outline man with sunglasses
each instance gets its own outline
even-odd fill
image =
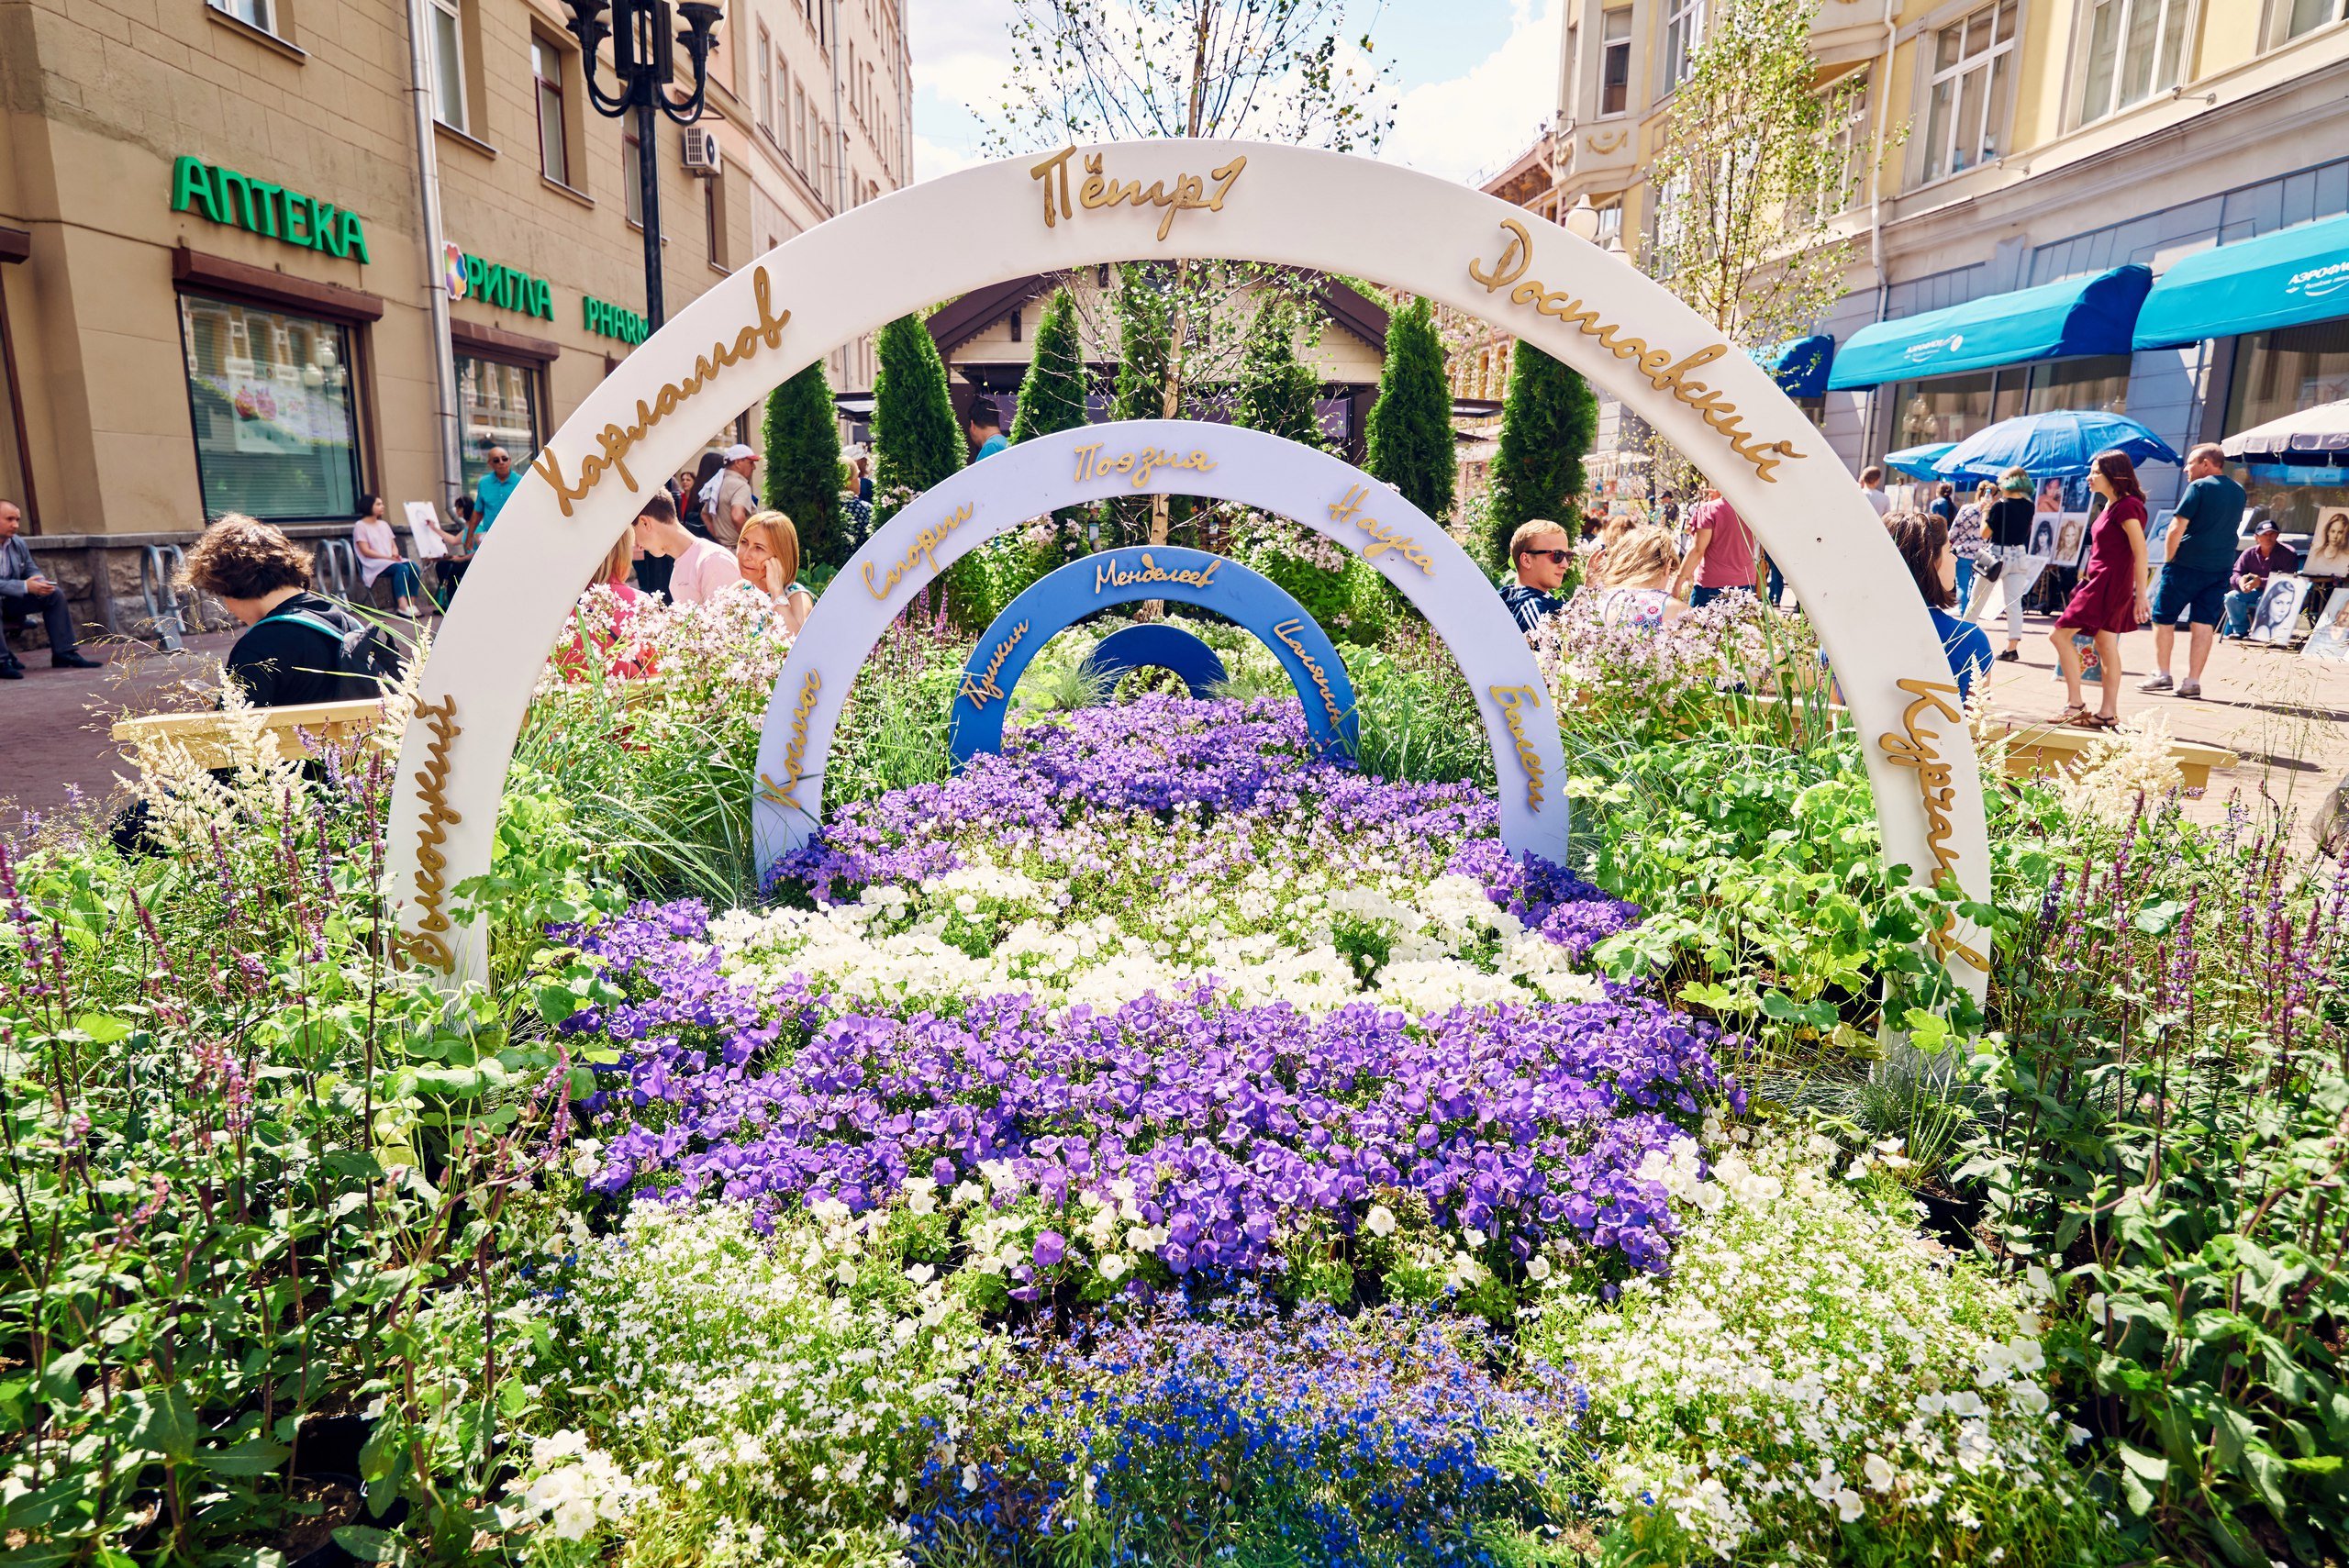
[[[1531,519],[1520,525],[1512,535],[1509,550],[1518,582],[1503,589],[1502,597],[1522,632],[1531,633],[1562,606],[1556,592],[1564,583],[1574,558],[1571,539],[1561,524],[1544,519]]]
[[[473,529],[476,539],[490,531],[503,507],[521,481],[522,474],[514,468],[510,455],[502,446],[492,446],[485,455],[490,471],[477,482],[475,495],[478,515]]]

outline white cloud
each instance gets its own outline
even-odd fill
[[[974,149],[955,145],[943,145],[918,133],[913,139],[914,179],[918,182],[951,173],[984,161],[984,157]]]
[[[1382,144],[1380,157],[1454,180],[1467,181],[1497,170],[1529,145],[1556,108],[1564,0],[1540,0],[1539,15],[1533,14],[1533,0],[1512,0],[1512,32],[1496,50],[1460,76],[1410,86],[1401,96],[1393,128]]]

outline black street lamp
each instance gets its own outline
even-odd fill
[[[583,72],[590,100],[600,114],[617,118],[633,110],[637,119],[639,173],[645,249],[647,322],[657,330],[664,319],[658,189],[657,111],[683,127],[696,122],[706,103],[708,60],[722,6],[700,0],[564,0],[572,17],[569,29],[581,45]],[[685,103],[674,102],[666,90],[677,78],[676,47],[681,43],[690,58],[692,92]],[[610,37],[617,92],[609,96],[596,85],[600,47]],[[673,11],[685,20],[685,31],[674,31]]]

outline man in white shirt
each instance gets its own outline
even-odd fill
[[[674,604],[696,605],[706,603],[729,585],[742,580],[734,553],[710,541],[695,537],[678,520],[674,504],[666,494],[657,492],[648,499],[633,525],[636,544],[648,554],[672,558],[674,562],[668,592]]]
[[[1890,509],[1889,498],[1884,488],[1884,469],[1873,465],[1865,469],[1860,475],[1860,483],[1864,496],[1874,508],[1879,518],[1886,517]]]
[[[725,465],[713,477],[717,486],[715,497],[704,515],[712,539],[730,550],[740,539],[742,524],[759,509],[758,499],[749,479],[757,462],[757,455],[751,447],[740,443],[728,447],[721,455]]]

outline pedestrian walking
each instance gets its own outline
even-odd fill
[[[1708,485],[1691,515],[1691,539],[1688,551],[1679,564],[1672,589],[1675,599],[1685,595],[1691,608],[1700,607],[1733,590],[1753,594],[1756,584],[1755,537],[1718,489]]]
[[[2213,442],[2192,447],[2187,457],[2188,484],[2164,538],[2165,560],[2152,609],[2157,672],[2141,684],[2142,691],[2161,692],[2173,690],[2171,669],[2176,621],[2185,617],[2189,627],[2188,673],[2174,689],[2180,697],[2200,697],[2201,677],[2225,612],[2225,601],[2239,548],[2238,528],[2248,499],[2243,488],[2224,473],[2222,450]]]
[[[2143,493],[2130,458],[2117,450],[2098,454],[2090,476],[2091,489],[2108,499],[2092,535],[2088,565],[2051,634],[2070,702],[2058,722],[2083,728],[2108,729],[2117,726],[2121,635],[2152,620],[2149,552],[2144,535],[2146,510]],[[2073,639],[2076,631],[2091,634],[2101,671],[2099,707],[2092,714],[2083,697],[2083,658]]]
[[[746,444],[735,443],[720,453],[722,465],[716,475],[717,494],[706,517],[710,540],[730,550],[739,540],[743,524],[759,510],[757,496],[750,480],[757,463],[757,453]]]
[[[1998,486],[1998,499],[1989,506],[1983,521],[1983,538],[1991,561],[1975,577],[1979,601],[1987,601],[1995,592],[2004,594],[2007,628],[2006,649],[1996,657],[2001,662],[2018,662],[2025,628],[2023,604],[2042,567],[2029,551],[2036,515],[2032,497],[2032,483],[2025,470],[2014,467],[2002,475]],[[1963,618],[1975,620],[1981,602],[1969,602]]]

